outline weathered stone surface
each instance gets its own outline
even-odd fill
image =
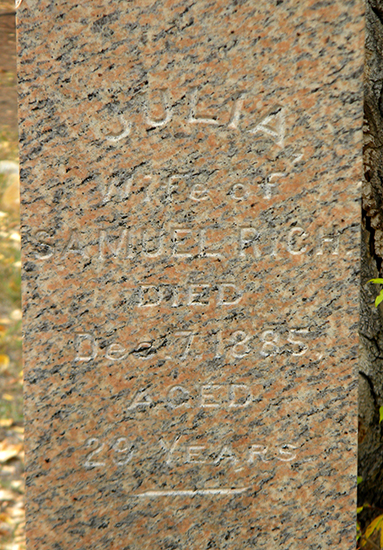
[[[356,396],[362,104],[363,22],[361,2],[270,1],[126,2],[22,1],[19,10],[20,119],[24,287],[28,529],[29,549],[232,549],[350,549],[354,547],[356,471]]]

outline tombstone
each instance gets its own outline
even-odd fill
[[[354,549],[356,509],[356,384],[362,118],[363,14],[362,1],[266,0],[176,2],[40,0],[22,0],[18,12],[26,439],[27,528],[28,550],[110,550],[305,549]]]

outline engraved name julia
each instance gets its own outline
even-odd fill
[[[226,116],[222,120],[214,113],[202,112],[200,107],[201,89],[194,87],[185,93],[186,105],[186,111],[176,109],[173,104],[170,91],[163,88],[157,91],[157,98],[160,99],[156,103],[162,113],[158,118],[152,115],[148,94],[139,94],[136,98],[139,104],[138,109],[141,115],[135,123],[132,122],[132,113],[121,111],[109,118],[120,125],[120,130],[112,133],[107,127],[103,127],[96,119],[96,126],[100,126],[99,137],[112,144],[124,141],[131,136],[135,129],[135,124],[141,125],[147,129],[156,129],[160,130],[167,127],[174,119],[178,118],[188,125],[196,125],[214,128],[224,128],[229,131],[245,132],[251,135],[256,139],[263,136],[272,141],[278,146],[283,148],[286,131],[286,107],[276,104],[267,111],[249,115],[245,106],[247,94],[243,92],[236,94],[232,101]],[[245,119],[245,129],[242,129],[241,120]]]

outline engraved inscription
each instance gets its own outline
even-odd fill
[[[166,334],[157,341],[143,340],[127,345],[101,337],[85,332],[75,334],[73,338],[76,362],[88,362],[98,357],[102,356],[111,361],[121,361],[127,359],[147,360],[154,357],[177,361],[181,363],[192,358],[199,360],[205,355],[232,360],[237,360],[256,355],[263,358],[286,354],[295,357],[301,357],[309,351],[317,334],[317,330],[311,330],[307,328],[290,328],[283,325],[250,331],[241,329],[231,330],[214,329],[210,332],[203,333],[191,330],[177,331],[172,334]],[[323,327],[319,332],[323,337]],[[102,347],[99,346],[98,341],[102,342]],[[206,305],[202,300],[199,304]],[[203,300],[198,293],[198,299]]]
[[[288,159],[285,161],[286,171],[280,172],[263,170],[264,174],[256,174],[251,178],[233,183],[232,180],[221,183],[219,188],[214,188],[208,183],[198,182],[198,176],[191,173],[183,173],[160,177],[158,174],[144,174],[136,175],[123,179],[112,178],[106,183],[102,181],[97,183],[97,188],[102,198],[102,204],[106,204],[111,201],[120,202],[128,201],[142,207],[154,205],[164,208],[171,204],[175,198],[183,202],[190,200],[196,202],[210,201],[219,197],[229,202],[258,201],[264,201],[266,207],[271,198],[276,198],[281,187],[288,179],[289,175],[294,173],[294,162]]]
[[[196,283],[187,285],[183,287],[176,285],[141,285],[138,290],[138,295],[137,308],[151,308],[165,305],[172,308],[185,307],[206,307],[212,304],[223,307],[234,306],[241,302],[244,292],[233,283],[219,283],[215,285],[208,283]]]
[[[130,120],[132,115],[128,112],[120,113],[118,118],[122,128],[120,132],[114,135],[104,128],[100,133],[100,137],[104,136],[109,142],[116,143],[124,140],[129,137],[132,131],[137,130],[136,125],[160,130],[177,118],[191,125],[199,125],[224,128],[229,131],[246,132],[257,138],[265,138],[280,148],[284,148],[284,143],[286,131],[286,108],[280,105],[275,105],[265,114],[261,112],[250,115],[246,107],[246,98],[248,94],[244,92],[237,92],[231,101],[231,108],[221,120],[213,112],[207,113],[202,110],[199,104],[200,97],[203,92],[203,87],[192,86],[185,94],[185,105],[180,109],[179,103],[176,110],[171,90],[163,86],[149,94],[138,94],[141,99],[140,119],[133,124]],[[152,117],[149,95],[153,98],[159,98],[163,115],[159,118]]]
[[[218,445],[208,441],[206,437],[194,440],[180,433],[171,439],[162,436],[157,440],[157,450],[162,452],[162,462],[171,468],[189,465],[204,465],[212,467],[223,467],[239,471],[245,466],[255,466],[260,462],[272,464],[276,462],[291,462],[298,458],[298,446],[287,443],[280,445],[266,444],[258,441],[241,447],[235,446],[230,442],[222,442]],[[107,442],[96,438],[91,438],[86,441],[85,447],[92,450],[84,457],[83,466],[87,469],[100,468],[114,464],[120,467],[126,466],[133,462],[145,456],[145,451],[131,438],[123,436]]]
[[[336,226],[322,227],[314,233],[296,223],[293,227],[281,228],[276,235],[260,227],[219,224],[198,227],[190,225],[186,226],[170,226],[159,229],[145,228],[100,229],[94,237],[86,237],[77,229],[68,230],[65,238],[58,239],[58,245],[48,229],[39,229],[33,236],[31,242],[34,258],[41,261],[46,261],[55,258],[59,263],[67,259],[94,260],[102,263],[110,260],[121,261],[130,261],[136,258],[141,258],[155,261],[160,258],[174,259],[178,261],[207,260],[252,259],[266,259],[275,260],[283,256],[297,257],[336,256],[345,257],[354,253],[349,244],[359,228],[353,226],[342,229]]]

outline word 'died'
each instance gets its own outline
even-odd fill
[[[229,360],[236,360],[252,356],[256,353],[259,357],[266,357],[286,354],[298,357],[306,354],[309,349],[309,341],[310,331],[306,328],[291,328],[281,325],[282,326],[264,327],[254,331],[244,330],[214,330],[209,333],[203,333],[191,330],[174,332],[173,334],[166,334],[157,340],[141,340],[128,346],[114,340],[109,341],[103,337],[98,339],[94,334],[84,333],[77,333],[74,338],[74,344],[76,355],[74,360],[78,362],[88,362],[101,355],[110,361],[124,361],[128,359],[133,360],[146,361],[154,359],[174,360],[181,363],[192,358],[199,360],[204,356],[209,356],[216,359],[225,358]],[[102,348],[98,345],[98,341],[102,344]]]
[[[83,464],[85,468],[96,468],[110,465],[125,466],[137,460],[141,460],[147,455],[154,454],[158,457],[156,462],[168,467],[174,467],[188,465],[234,468],[235,471],[239,471],[246,466],[251,467],[260,462],[291,462],[297,458],[297,446],[290,444],[275,445],[258,441],[251,442],[246,446],[238,447],[229,442],[215,443],[198,439],[193,440],[181,434],[170,440],[161,437],[153,447],[149,449],[127,437],[118,437],[111,441],[105,442],[98,438],[92,438],[86,441],[86,448],[91,450],[87,455]]]
[[[137,307],[142,308],[151,308],[166,304],[173,308],[184,306],[193,307],[201,306],[205,307],[214,302],[216,306],[234,306],[240,303],[242,299],[243,293],[234,283],[219,283],[215,285],[208,283],[196,283],[182,287],[178,285],[142,285],[139,287]]]
[[[282,256],[292,256],[349,255],[353,253],[351,246],[357,227],[348,227],[341,229],[336,227],[320,228],[314,233],[298,225],[276,228],[270,230],[259,227],[218,224],[214,226],[193,227],[181,225],[158,229],[148,227],[144,229],[99,229],[94,238],[85,236],[77,230],[71,230],[67,236],[58,240],[60,244],[56,244],[48,229],[37,231],[31,241],[34,258],[42,261],[54,258],[59,262],[68,259],[79,259],[103,262],[111,260],[128,262],[138,258],[153,260],[164,258],[188,262],[200,259],[213,259],[220,260],[231,259],[244,260],[253,258],[259,260],[266,258],[275,259]]]
[[[148,129],[155,129],[162,130],[176,120],[187,125],[224,128],[228,131],[236,131],[248,133],[256,139],[262,137],[272,141],[279,147],[283,147],[286,133],[286,109],[280,105],[276,105],[263,114],[251,115],[251,121],[245,107],[246,93],[241,93],[232,102],[232,108],[226,114],[225,120],[220,120],[213,111],[210,115],[202,114],[199,105],[201,94],[200,90],[195,87],[188,92],[186,110],[176,109],[172,104],[172,99],[169,90],[163,89],[158,90],[157,97],[160,101],[160,108],[162,112],[162,116],[158,118],[152,115],[148,95],[141,94],[136,98],[139,102],[138,110],[141,111],[141,120],[134,123],[129,113],[120,112],[116,119],[122,129],[115,134],[104,130],[101,135],[110,143],[117,143],[125,140],[134,133],[136,124],[142,125]],[[246,124],[241,124],[243,119]]]

